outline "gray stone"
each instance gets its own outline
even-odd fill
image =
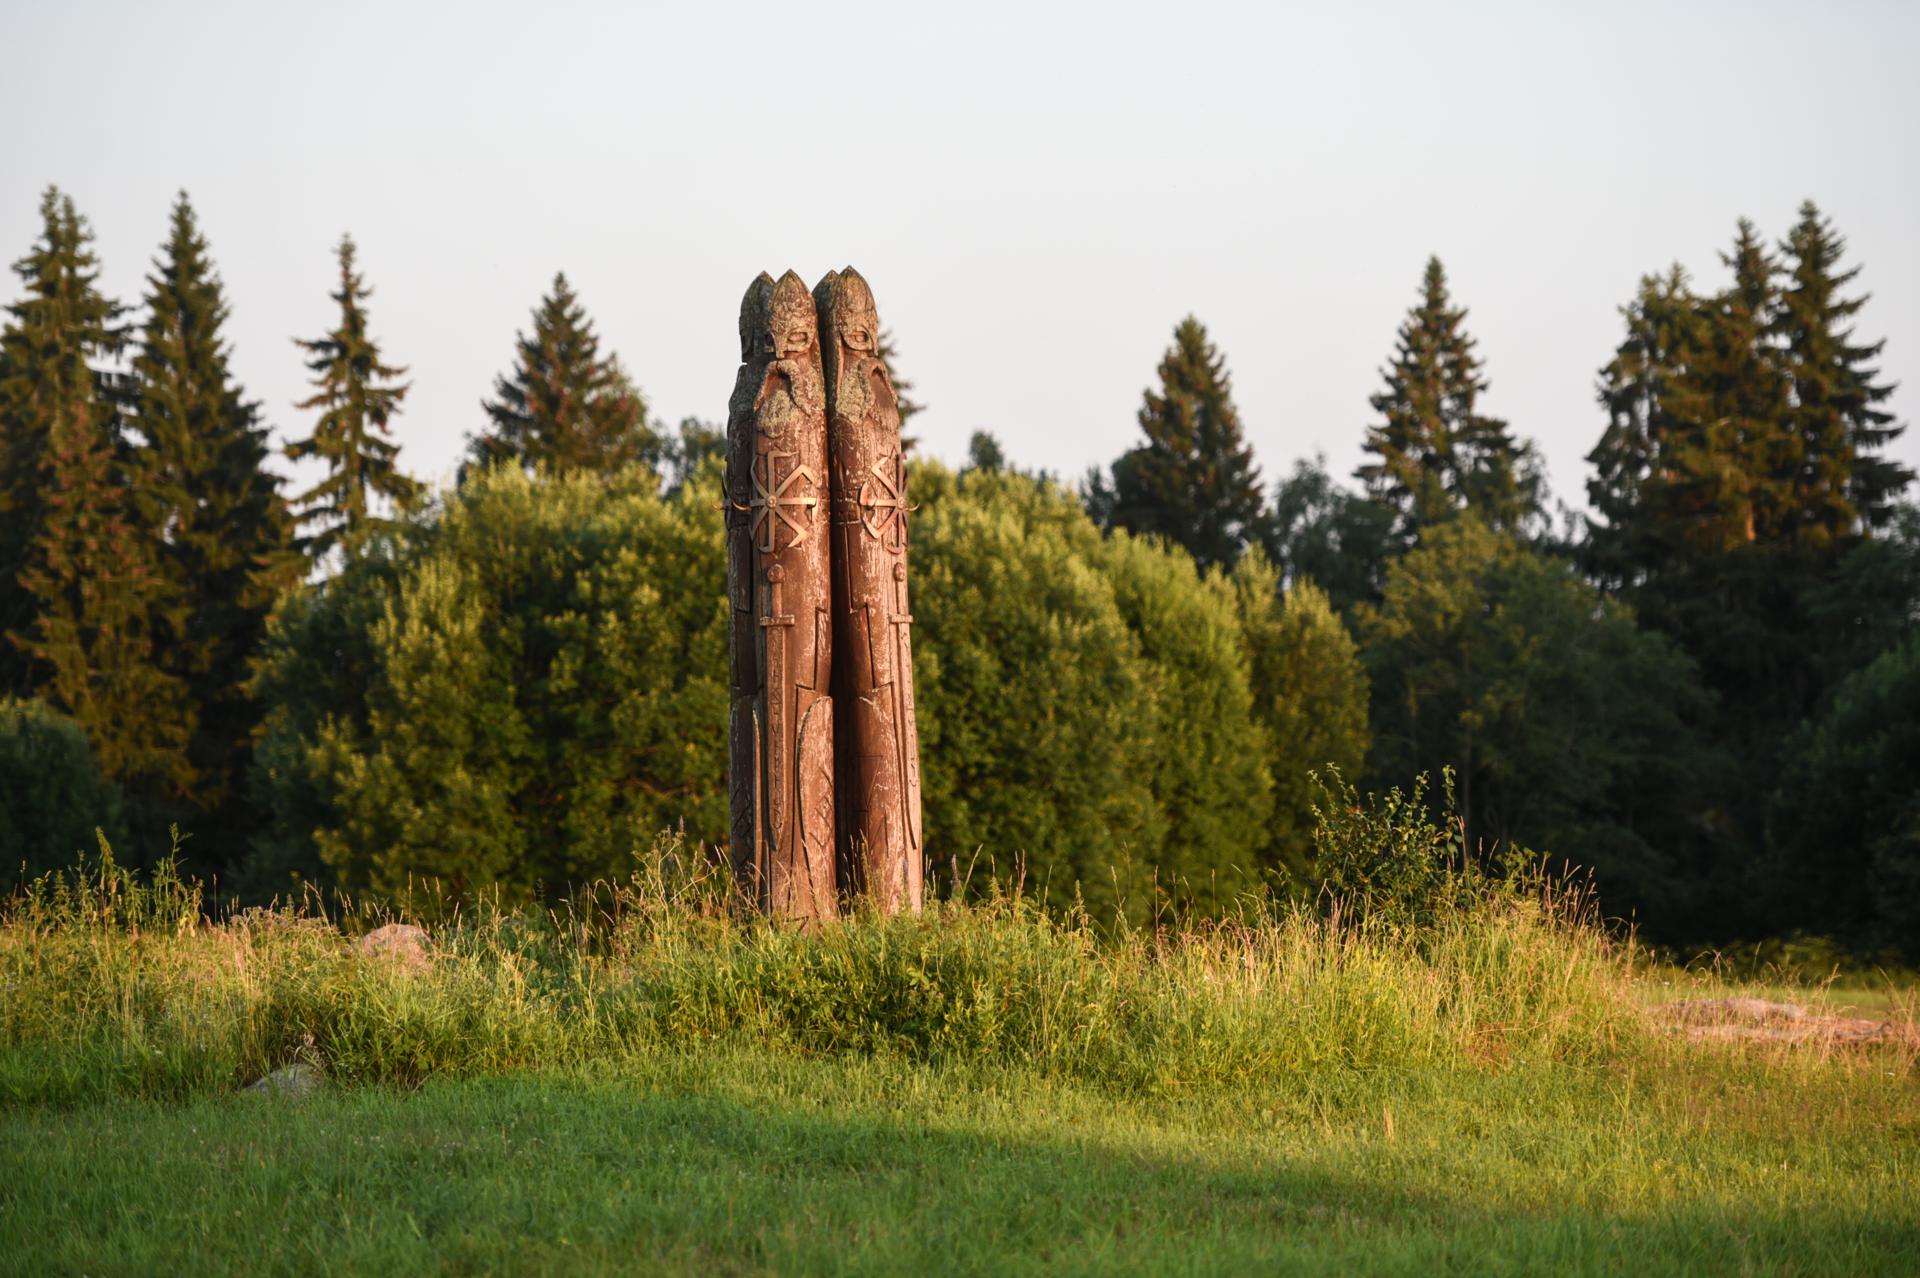
[[[246,1087],[246,1092],[266,1095],[304,1097],[321,1090],[325,1084],[324,1074],[316,1067],[305,1063],[296,1062],[276,1070]]]

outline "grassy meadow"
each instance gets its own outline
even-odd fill
[[[100,868],[50,879],[5,907],[0,951],[0,1273],[446,1272],[1366,1272],[1911,1273],[1920,1250],[1920,1076],[1911,1034],[1861,1046],[1689,1042],[1649,1010],[1662,1001],[1729,993],[1725,980],[1661,965],[1584,918],[1579,898],[1539,892],[1478,892],[1418,918],[1250,904],[1234,923],[1109,929],[1002,896],[905,919],[856,918],[807,933],[738,916],[713,884],[653,863],[556,911],[420,908],[436,921],[425,965],[360,954],[350,938],[387,916],[368,907],[317,902],[208,922],[194,886]],[[327,1086],[310,1096],[257,1095],[244,1085],[296,1061],[324,1073]],[[1910,1030],[1916,1006],[1908,988],[1798,994],[1861,1003]]]

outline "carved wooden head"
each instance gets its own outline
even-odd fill
[[[873,295],[864,278],[849,265],[837,275],[831,288],[828,311],[824,322],[836,341],[845,348],[851,360],[875,354],[878,344],[878,318]]]
[[[816,346],[817,322],[813,300],[801,278],[789,269],[772,288],[770,306],[770,322],[773,350],[776,359],[804,359]]]
[[[743,298],[739,319],[739,330],[742,362],[748,362],[758,354],[770,354],[772,350],[770,323],[771,315],[770,304],[775,285],[772,277],[763,270],[749,286]]]

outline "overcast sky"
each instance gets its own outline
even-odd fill
[[[108,291],[135,302],[177,189],[190,192],[230,295],[235,369],[283,439],[303,433],[304,370],[290,338],[317,336],[334,323],[332,247],[346,230],[359,242],[375,336],[415,383],[395,432],[415,472],[446,479],[539,296],[562,268],[662,419],[722,418],[735,367],[737,302],[758,270],[861,268],[927,412],[913,424],[932,454],[959,459],[973,429],[994,430],[1015,462],[1076,476],[1134,443],[1139,398],[1182,315],[1197,314],[1226,354],[1247,432],[1270,479],[1318,450],[1343,474],[1355,466],[1379,372],[1430,253],[1442,257],[1493,380],[1486,407],[1542,446],[1557,496],[1579,501],[1602,418],[1592,391],[1639,276],[1678,260],[1711,286],[1740,215],[1778,241],[1808,196],[1835,219],[1871,293],[1860,333],[1888,341],[1883,362],[1902,421],[1913,416],[1920,359],[1920,4],[1382,5],[1176,4],[515,5],[8,2],[0,68],[0,254],[16,260],[36,237],[38,193],[58,183],[95,226]],[[1920,438],[1910,431],[1895,455],[1920,465]]]

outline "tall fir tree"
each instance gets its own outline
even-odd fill
[[[510,461],[529,469],[584,470],[609,474],[637,461],[657,461],[661,442],[649,425],[644,401],[614,355],[602,356],[594,327],[562,272],[534,313],[533,333],[517,335],[514,369],[496,379],[493,399],[482,402],[492,428],[469,439],[469,458],[482,466]]]
[[[1769,331],[1778,302],[1777,269],[1750,220],[1740,219],[1732,249],[1721,258],[1733,275],[1729,287],[1704,303],[1703,322],[1692,328],[1694,343],[1671,390],[1673,416],[1686,425],[1685,448],[1699,460],[1690,469],[1698,527],[1694,543],[1722,549],[1774,539],[1782,510],[1781,480],[1786,462],[1782,425],[1788,406],[1788,382]]]
[[[1623,311],[1628,333],[1601,375],[1600,396],[1610,423],[1589,459],[1597,470],[1588,488],[1596,512],[1585,553],[1596,581],[1631,602],[1644,621],[1679,641],[1699,664],[1704,680],[1740,718],[1739,731],[1752,741],[1775,719],[1798,715],[1810,693],[1805,618],[1796,600],[1814,566],[1778,537],[1785,503],[1786,389],[1776,350],[1768,336],[1773,270],[1750,227],[1743,223],[1727,261],[1735,278],[1720,294],[1699,295],[1679,267],[1642,281],[1638,298]]]
[[[21,585],[47,515],[43,465],[55,423],[78,406],[91,414],[105,389],[105,374],[96,368],[122,341],[118,308],[97,291],[98,265],[89,249],[90,235],[69,199],[50,187],[41,199],[42,234],[29,253],[11,266],[21,283],[22,298],[8,307],[8,321],[0,338],[0,593],[0,635],[30,632],[37,609],[36,598]],[[25,696],[47,672],[35,669],[29,650],[0,643],[0,691]]]
[[[106,366],[125,346],[120,307],[99,292],[91,232],[68,198],[50,189],[42,200],[43,237],[15,267],[27,296],[12,306],[4,337],[4,379],[0,381],[0,425],[6,445],[9,646],[27,656],[28,690],[47,699],[81,724],[104,773],[127,787],[141,833],[152,836],[152,821],[193,781],[184,746],[193,729],[192,706],[180,681],[156,664],[156,644],[179,632],[185,621],[178,595],[157,561],[157,543],[140,527],[124,432],[125,383]]]
[[[1089,504],[1109,525],[1164,538],[1187,549],[1202,568],[1232,565],[1259,530],[1264,496],[1250,446],[1245,442],[1225,363],[1197,318],[1188,316],[1176,326],[1173,343],[1159,364],[1160,389],[1147,389],[1137,418],[1147,442],[1122,455],[1113,466],[1111,491],[1090,494]]]
[[[1656,513],[1668,502],[1665,481],[1674,471],[1671,442],[1676,433],[1671,417],[1669,389],[1688,351],[1694,347],[1701,311],[1685,271],[1677,264],[1664,274],[1642,277],[1635,299],[1620,309],[1627,333],[1600,375],[1598,398],[1607,415],[1607,426],[1587,461],[1595,470],[1587,485],[1589,500],[1598,518],[1590,521],[1586,551],[1592,576],[1611,591],[1626,591],[1638,586],[1654,566],[1671,561],[1680,547],[1667,539],[1667,521]]]
[[[1590,458],[1597,470],[1589,489],[1597,515],[1587,549],[1598,579],[1630,602],[1642,620],[1676,638],[1698,664],[1702,683],[1716,695],[1715,732],[1732,746],[1733,767],[1721,788],[1698,798],[1726,835],[1701,891],[1730,920],[1767,895],[1745,890],[1789,732],[1817,708],[1832,676],[1822,657],[1838,640],[1821,629],[1820,606],[1849,551],[1892,513],[1894,500],[1911,478],[1905,469],[1876,455],[1898,431],[1878,405],[1888,393],[1868,364],[1881,347],[1854,345],[1848,324],[1862,300],[1839,297],[1856,272],[1840,270],[1841,240],[1809,204],[1787,243],[1784,271],[1745,220],[1724,260],[1732,279],[1719,293],[1698,295],[1679,270],[1643,282],[1639,298],[1625,310],[1628,334],[1600,378],[1610,426]],[[1761,929],[1791,920],[1752,918]]]
[[[1846,299],[1840,294],[1858,276],[1860,267],[1839,268],[1846,243],[1812,201],[1806,201],[1784,245],[1787,279],[1773,327],[1784,351],[1793,400],[1789,421],[1797,454],[1792,481],[1792,534],[1812,547],[1822,547],[1847,540],[1855,533],[1884,526],[1913,472],[1880,453],[1905,430],[1881,407],[1893,391],[1872,365],[1885,342],[1855,343],[1852,321],[1868,299],[1866,293]]]
[[[328,475],[296,499],[300,520],[317,530],[305,542],[317,560],[338,546],[353,554],[371,536],[394,527],[394,521],[378,513],[381,500],[403,507],[419,493],[421,485],[399,469],[390,424],[410,386],[397,381],[407,369],[384,364],[369,331],[364,303],[372,292],[355,269],[355,244],[344,236],[337,250],[341,287],[331,295],[340,308],[340,323],[322,338],[295,341],[308,355],[316,393],[295,407],[321,410],[312,434],[287,446],[287,456],[297,461],[314,457],[328,465]]]
[[[260,711],[247,692],[248,664],[264,637],[267,616],[279,592],[301,580],[305,563],[293,546],[293,520],[276,476],[265,468],[270,442],[257,402],[247,400],[233,377],[223,329],[230,312],[190,202],[183,192],[172,209],[168,238],[147,279],[146,315],[133,361],[133,425],[144,442],[133,454],[141,497],[140,522],[158,548],[160,566],[186,615],[183,631],[155,654],[159,666],[183,682],[194,705],[196,729],[188,752],[198,784],[193,795],[196,854],[225,838],[232,841],[223,865],[245,847],[244,778]]]
[[[1518,530],[1539,514],[1541,479],[1531,447],[1514,442],[1506,423],[1478,412],[1479,397],[1487,388],[1475,341],[1463,328],[1467,310],[1451,305],[1443,265],[1433,256],[1425,267],[1420,300],[1399,329],[1395,357],[1382,374],[1387,386],[1369,401],[1385,420],[1369,429],[1364,449],[1377,458],[1356,470],[1370,497],[1396,511],[1396,534],[1403,545],[1411,542],[1422,527],[1449,519],[1459,508],[1473,509],[1490,527]]]

